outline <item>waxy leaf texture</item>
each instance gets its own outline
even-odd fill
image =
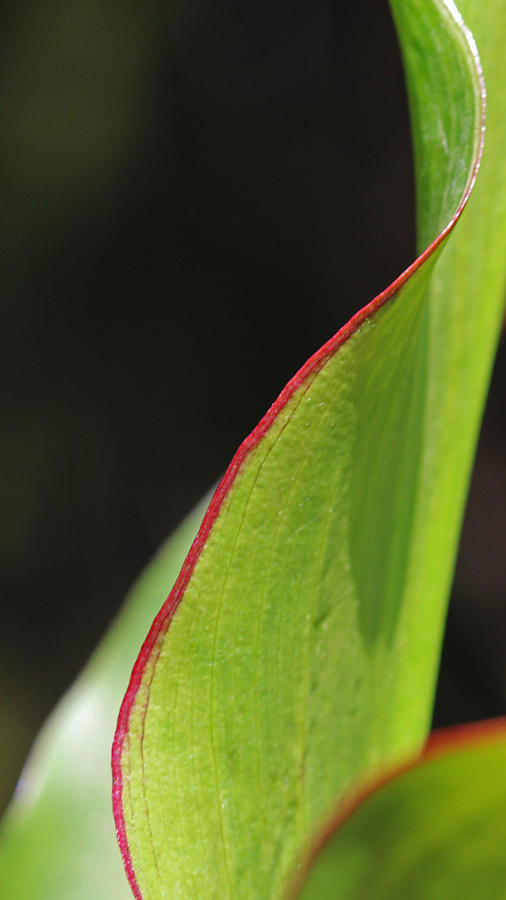
[[[132,890],[137,898],[274,898],[282,895],[293,860],[334,799],[362,777],[420,749],[428,729],[442,627],[470,463],[498,317],[498,296],[494,294],[487,352],[463,368],[457,365],[467,293],[454,295],[449,274],[437,272],[470,193],[479,163],[484,117],[484,89],[476,46],[453,3],[433,0],[396,0],[392,5],[405,62],[414,130],[420,242],[427,246],[412,266],[345,326],[302,367],[238,451],[215,494],[176,584],[153,624],[139,656],[120,713],[113,751],[114,805],[119,840]],[[440,298],[431,286],[441,284],[452,298]],[[464,399],[459,387],[465,379],[473,387]],[[452,311],[445,333],[439,328]]]
[[[420,249],[429,248],[409,270],[326,345],[299,373],[236,457],[215,498],[199,536],[141,654],[121,714],[114,755],[116,817],[122,851],[134,892],[148,900],[164,897],[277,897],[316,821],[357,781],[420,747],[427,732],[443,622],[465,492],[505,296],[506,221],[505,0],[459,0],[460,9],[479,46],[488,91],[486,145],[478,181],[460,218],[476,169],[481,133],[482,102],[475,50],[450,0],[396,0],[392,5],[405,60],[414,134]],[[109,749],[116,716],[136,652],[182,563],[204,513],[201,509],[162,550],[129,596],[125,609],[78,680],[44,728],[34,748],[0,833],[0,895],[7,900],[107,900],[132,896],[114,839],[110,795]]]

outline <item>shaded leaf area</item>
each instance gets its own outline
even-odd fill
[[[481,88],[473,46],[452,6],[428,0],[392,3],[408,74],[419,180],[420,241],[439,238],[393,286],[362,311],[304,366],[239,450],[211,504],[194,547],[139,656],[121,712],[114,745],[115,813],[125,863],[136,897],[158,897],[276,897],[282,894],[293,858],[332,801],[362,775],[421,747],[428,726],[445,605],[478,417],[497,328],[500,297],[492,289],[482,302],[489,336],[473,360],[464,360],[476,380],[464,404],[458,390],[463,371],[441,340],[434,342],[431,275],[473,180],[480,143]],[[450,340],[460,341],[463,297],[451,303]],[[457,420],[460,431],[448,459],[440,455]],[[442,276],[449,293],[451,273]]]
[[[503,838],[506,831],[506,724],[505,720],[439,733],[421,759],[406,770],[392,775],[346,811],[341,811],[322,837],[305,874],[305,883],[292,894],[305,900],[395,900],[408,897],[414,900],[456,900],[461,897],[497,899],[505,897],[506,863]]]
[[[132,897],[125,877],[115,836],[110,795],[110,749],[118,707],[138,645],[179,569],[205,510],[196,510],[162,549],[131,591],[125,607],[90,663],[43,728],[21,777],[16,794],[0,831],[0,896],[7,900],[106,900]]]

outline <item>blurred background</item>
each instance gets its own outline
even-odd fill
[[[334,0],[143,0],[19,0],[2,11],[0,63],[0,253],[2,321],[1,491],[0,808],[5,805],[36,731],[64,690],[78,673],[136,577],[160,543],[222,473],[235,450],[301,363],[357,310],[394,279],[415,255],[413,191],[409,126],[400,59],[387,3],[341,4]],[[503,570],[505,478],[500,386],[506,364],[504,345],[499,351],[477,457],[451,605],[435,714],[436,725],[498,714],[504,710],[505,687]]]

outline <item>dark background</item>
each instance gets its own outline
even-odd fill
[[[238,446],[297,367],[361,306],[391,282],[414,257],[414,217],[410,138],[401,66],[387,3],[342,4],[336,0],[171,0],[170,6],[155,0],[20,0],[2,15],[0,46],[0,180],[2,345],[1,490],[0,804],[5,802],[36,730],[70,681],[77,675],[136,575],[160,543],[220,475]],[[505,666],[501,637],[505,624],[501,593],[501,549],[504,544],[504,453],[499,386],[506,365],[504,347],[499,354],[481,438],[451,607],[435,720],[439,724],[499,714],[504,706]]]

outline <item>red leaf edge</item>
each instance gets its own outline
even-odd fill
[[[421,254],[388,287],[354,315],[341,329],[315,352],[290,380],[255,428],[239,447],[215,492],[173,588],[154,620],[137,658],[119,713],[112,749],[112,799],[117,838],[128,880],[136,900],[144,900],[136,877],[128,843],[122,799],[123,781],[121,758],[130,716],[146,665],[153,652],[159,654],[161,642],[182,599],[196,564],[219,514],[223,503],[247,457],[259,443],[293,395],[309,376],[319,371],[330,357],[357,332],[362,324],[395,297],[416,271],[420,269],[450,234],[462,214],[474,185],[482,157],[485,127],[486,91],[480,59],[474,38],[462,19],[452,0],[442,0],[464,33],[474,61],[480,86],[481,108],[479,143],[471,173],[456,211],[446,226]]]

